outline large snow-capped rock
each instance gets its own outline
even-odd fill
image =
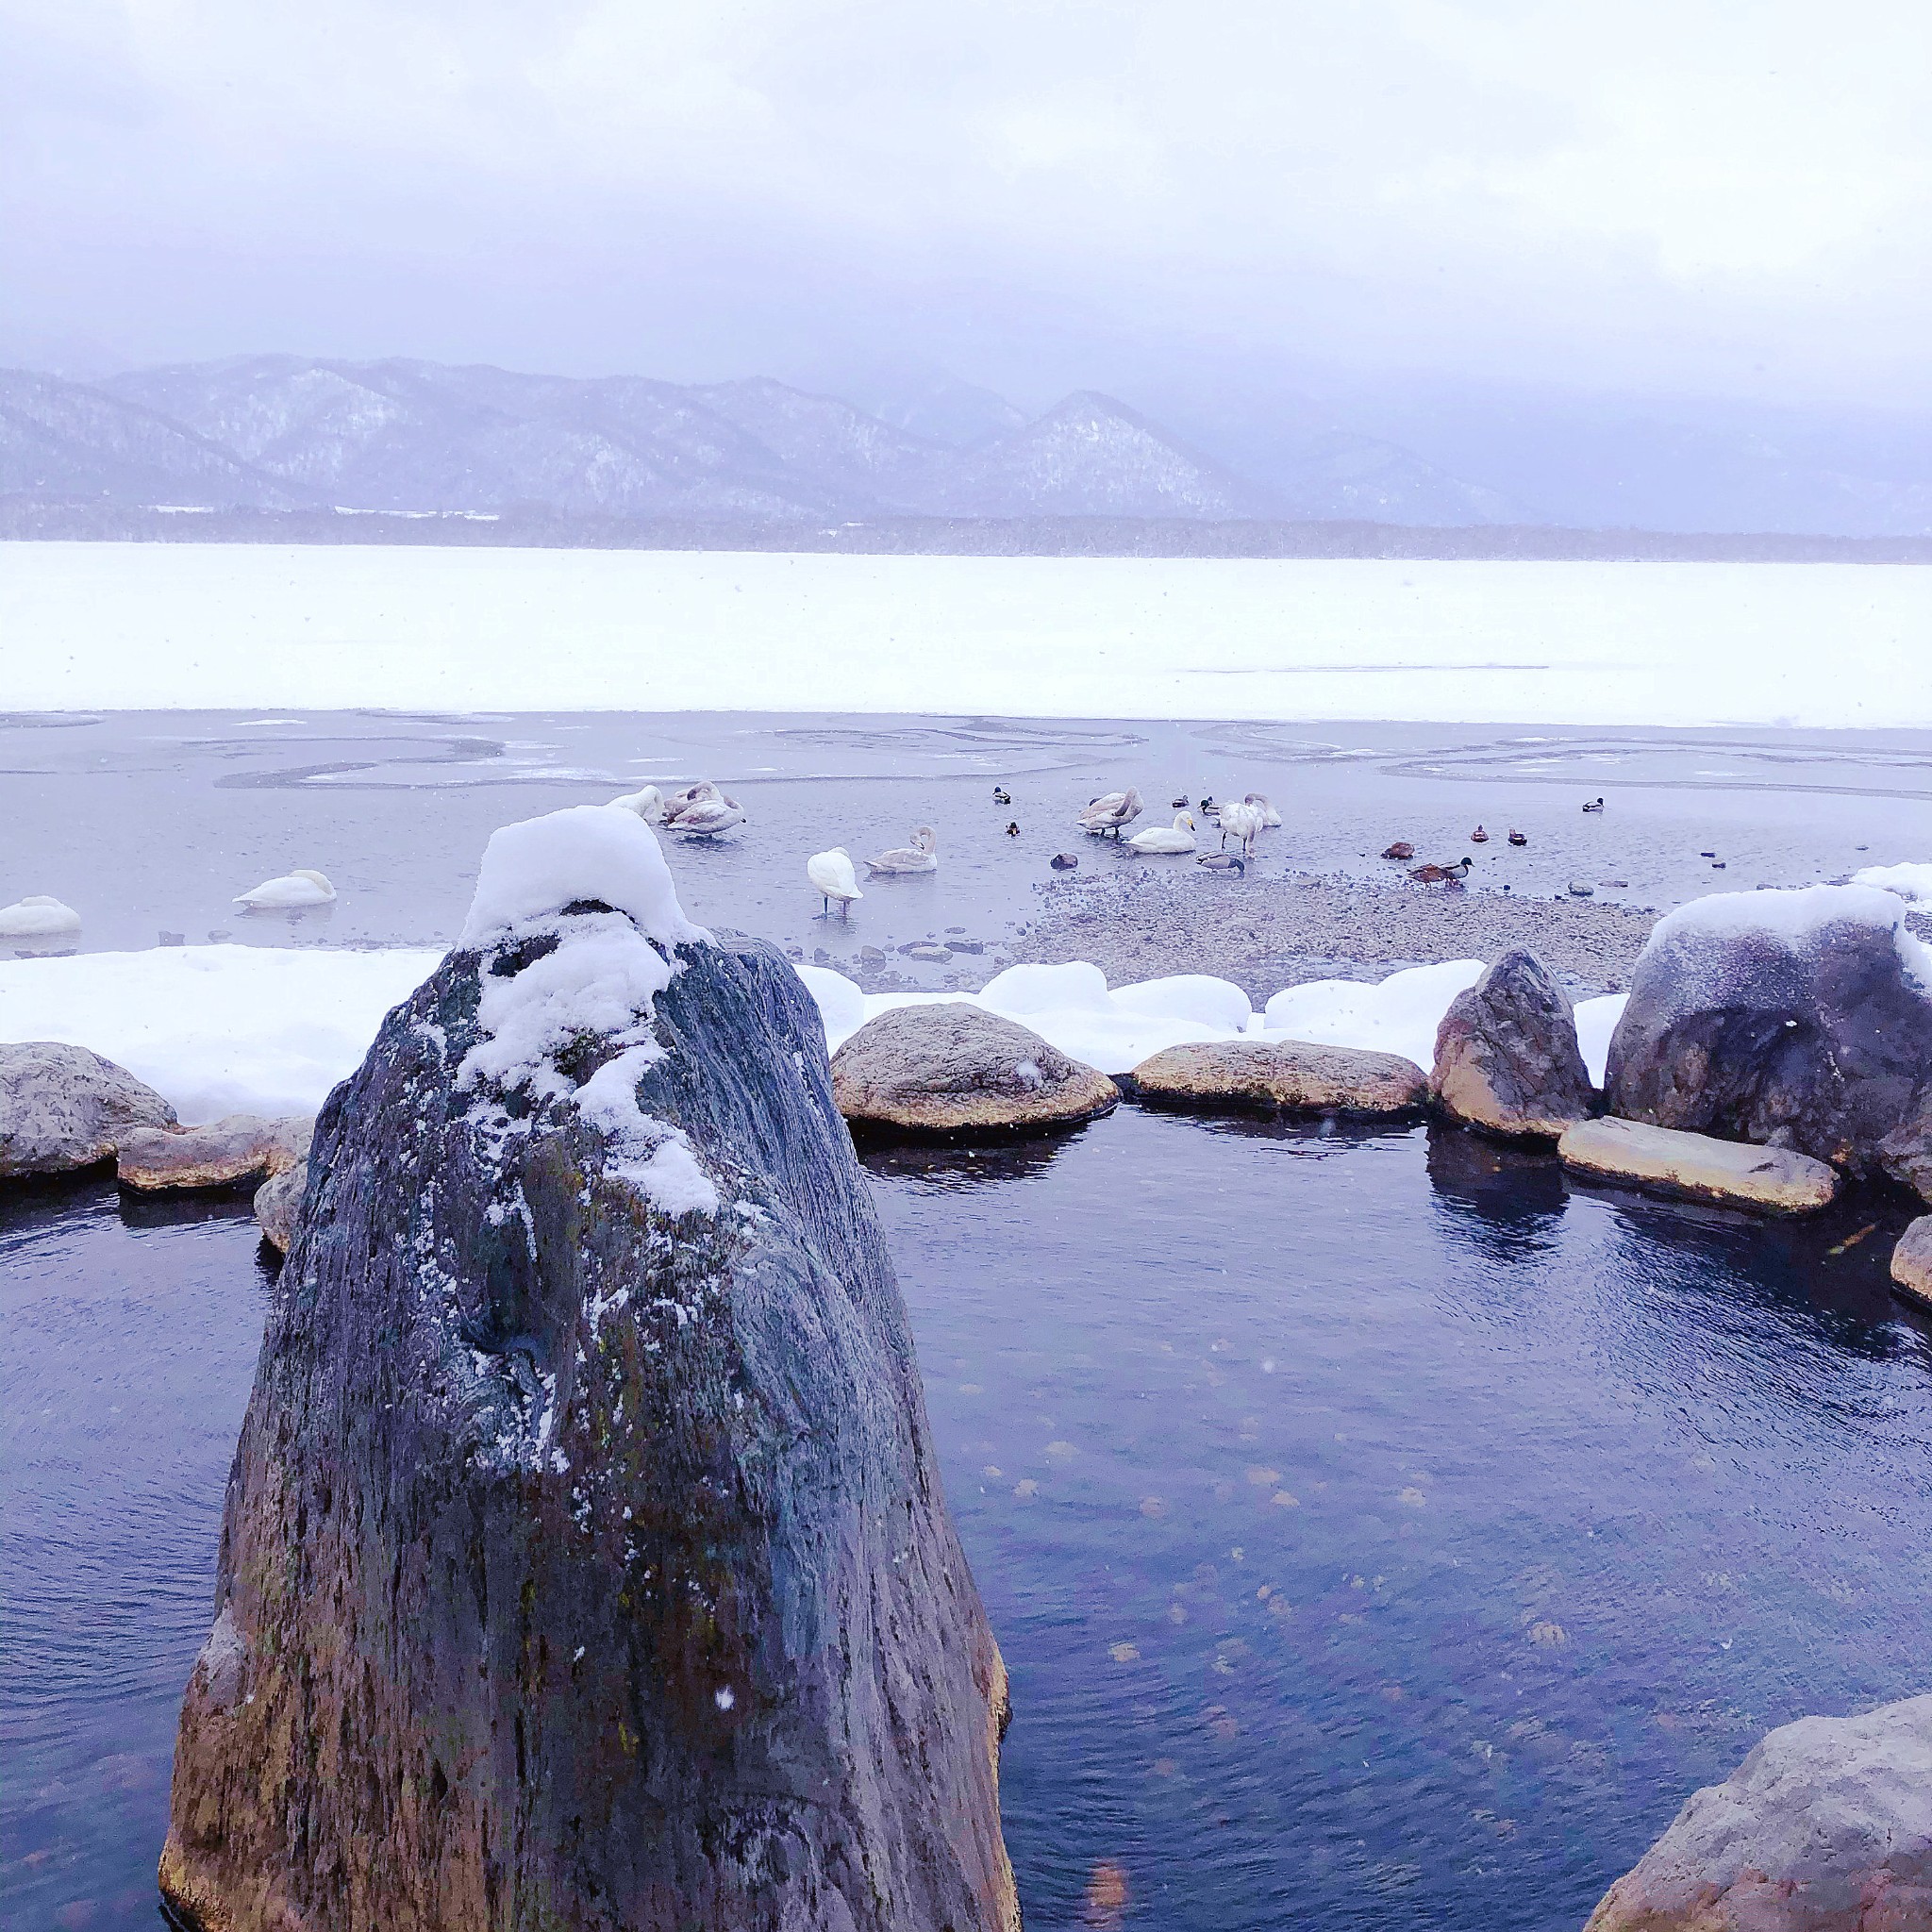
[[[387,1021],[361,1068],[324,1108],[228,1488],[212,1631],[184,1697],[162,1887],[175,1912],[205,1932],[384,1925],[409,1932],[541,1925],[560,1932],[930,1926],[991,1932],[1018,1921],[996,1802],[1005,1674],[942,1499],[908,1332],[874,1210],[832,1099],[819,1016],[789,965],[760,943],[721,944],[684,919],[651,832],[628,811],[579,807],[495,835],[457,950]]]
[[[1649,1124],[1794,1149],[1864,1175],[1883,1172],[1932,1194],[1932,955],[1905,926],[1902,901],[1872,887],[1818,887],[1800,891],[1720,894],[1692,902],[1658,923],[1634,969],[1629,998],[1610,1043],[1605,1094],[1611,1113]]]
[[[1849,1718],[1807,1717],[1771,1731],[1724,1782],[1694,1792],[1662,1838],[1603,1898],[1585,1932],[1914,1932],[1932,1924],[1932,1696],[1917,1696]]]

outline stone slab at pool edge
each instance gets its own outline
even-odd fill
[[[1837,1196],[1840,1183],[1837,1171],[1824,1161],[1788,1150],[1733,1141],[1613,1118],[1578,1122],[1565,1130],[1557,1144],[1557,1153],[1567,1170],[1591,1178],[1626,1183],[1694,1200],[1755,1208],[1781,1214],[1803,1214],[1822,1209]]]

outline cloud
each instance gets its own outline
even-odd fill
[[[963,0],[940,9],[888,0],[622,0],[260,4],[225,0],[0,0],[0,235],[17,322],[82,327],[146,356],[293,344],[705,374],[923,337],[978,375],[1051,360],[1093,371],[1155,343],[1592,381],[1889,395],[1916,375],[1932,307],[1932,130],[1923,110],[1932,11],[1901,0],[1624,0],[1614,8],[1524,0]]]

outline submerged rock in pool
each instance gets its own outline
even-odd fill
[[[122,1139],[137,1129],[166,1128],[176,1120],[172,1105],[120,1066],[82,1047],[60,1042],[36,1041],[0,1045],[0,1178],[59,1174],[89,1167],[114,1157]]]
[[[1840,1176],[1827,1163],[1788,1150],[1726,1141],[1611,1118],[1577,1122],[1564,1131],[1557,1149],[1565,1168],[1591,1178],[1626,1183],[1679,1197],[1792,1214],[1811,1212],[1829,1205],[1839,1191]]]
[[[1925,991],[1926,950],[1902,925],[1903,903],[1874,888],[1825,888],[1725,895],[1693,902],[1659,923],[1634,969],[1631,994],[1609,1048],[1605,1097],[1611,1112],[1659,1126],[1791,1147],[1865,1176],[1884,1171],[1932,1198],[1932,1000]]]
[[[427,983],[390,1014],[365,1062],[320,1115],[305,1203],[278,1282],[226,1498],[213,1630],[184,1697],[161,1885],[177,1915],[208,1932],[375,1927],[437,1932],[926,1927],[991,1932],[1018,1922],[996,1798],[1006,1674],[944,1504],[905,1314],[868,1191],[832,1100],[817,1008],[779,955],[756,942],[719,944],[683,921],[650,831],[631,812],[586,807],[495,835],[464,939]]]
[[[1585,1932],[1921,1932],[1932,1924],[1932,1696],[1918,1696],[1848,1719],[1805,1718],[1770,1732],[1724,1783],[1696,1791],[1651,1851],[1610,1889],[1591,1918]]]
[[[1430,1092],[1437,1105],[1455,1120],[1496,1133],[1556,1140],[1570,1124],[1594,1113],[1596,1097],[1580,1052],[1571,1002],[1533,955],[1516,948],[1493,962],[1477,984],[1456,996],[1438,1028]]]
[[[1058,1051],[1038,1034],[1011,1020],[963,1002],[891,1008],[868,1022],[841,1044],[830,1066],[838,1108],[852,1122],[926,1132],[1036,1128],[1074,1124],[1106,1112],[1119,1101],[1119,1090],[1108,1075]]]
[[[125,1134],[117,1150],[117,1179],[139,1191],[172,1191],[217,1189],[276,1175],[306,1159],[313,1127],[312,1118],[270,1119],[237,1113],[205,1124],[172,1130],[142,1129]]]
[[[1259,1107],[1288,1111],[1395,1116],[1416,1111],[1426,1098],[1427,1077],[1420,1067],[1401,1056],[1366,1049],[1339,1047],[1282,1039],[1183,1043],[1156,1053],[1136,1067],[1132,1077],[1136,1090],[1147,1098],[1186,1104]]]

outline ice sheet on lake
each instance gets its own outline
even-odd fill
[[[1912,565],[800,556],[630,550],[10,542],[0,582],[0,635],[35,641],[0,661],[0,709],[391,707],[425,710],[758,710],[1145,719],[1478,721],[1617,725],[1932,726],[1932,572]]]

